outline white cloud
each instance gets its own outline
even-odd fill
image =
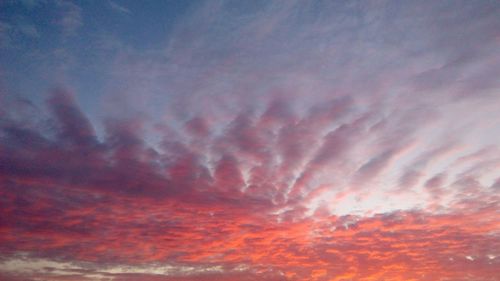
[[[127,8],[112,1],[109,1],[109,4],[112,9],[120,13],[127,14],[131,14],[131,11]]]
[[[61,9],[59,19],[57,19],[57,23],[61,28],[63,34],[67,36],[74,35],[83,24],[82,9],[74,3],[67,1],[60,0],[56,2],[58,7]]]

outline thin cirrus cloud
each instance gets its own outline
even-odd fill
[[[26,88],[15,78],[2,83],[0,102],[0,280],[317,280],[498,280],[500,240],[499,207],[500,157],[498,145],[499,95],[498,17],[499,5],[494,2],[345,3],[291,2],[237,2],[215,1],[195,3],[179,12],[180,16],[164,25],[166,37],[137,48],[123,33],[150,40],[140,31],[152,26],[146,19],[121,30],[100,21],[98,12],[91,21],[90,12],[99,9],[85,2],[46,1],[29,8],[10,8],[9,13],[35,12],[51,7],[69,12],[48,23],[62,35],[59,41],[37,45],[59,50],[72,58],[62,78],[51,81],[54,86],[40,94],[40,72],[62,71],[51,67],[60,63],[57,57],[32,56],[35,47],[18,43],[17,50],[41,65]],[[102,12],[122,26],[147,11],[154,18],[154,4],[138,9],[132,1],[103,2]],[[6,61],[1,79],[21,76],[12,61]],[[102,34],[109,34],[115,49],[102,48]],[[37,40],[47,40],[42,27],[33,25],[40,34]],[[87,40],[86,48],[75,43]]]

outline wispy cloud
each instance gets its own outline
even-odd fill
[[[109,4],[112,9],[120,13],[127,14],[131,14],[131,11],[127,8],[121,5],[120,5],[113,1],[109,1]]]
[[[64,0],[59,0],[55,2],[59,10],[59,15],[56,22],[61,28],[63,35],[68,36],[75,35],[78,30],[83,24],[82,10],[79,6],[72,2]]]

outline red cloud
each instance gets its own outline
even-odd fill
[[[316,109],[302,118],[288,111],[282,103],[272,105],[260,116],[241,115],[228,125],[219,137],[207,137],[202,120],[187,122],[190,141],[212,141],[208,145],[191,147],[189,142],[164,141],[164,152],[149,146],[141,137],[142,126],[132,121],[108,121],[105,139],[98,140],[90,123],[69,95],[59,92],[49,100],[54,132],[9,119],[3,123],[0,146],[0,248],[3,260],[15,259],[22,252],[27,260],[39,258],[77,263],[85,262],[95,265],[89,270],[61,274],[45,268],[35,272],[13,273],[0,267],[5,280],[85,280],[96,274],[118,280],[367,280],[479,280],[498,280],[499,251],[498,195],[485,191],[478,182],[464,177],[457,185],[465,193],[458,196],[446,212],[432,213],[424,210],[402,211],[367,217],[330,215],[327,210],[318,210],[314,216],[306,215],[311,200],[329,190],[330,186],[313,183],[317,172],[339,167],[368,127],[366,115],[332,129],[328,119],[345,117],[351,105],[342,100]],[[192,268],[160,274],[106,272],[105,267],[146,266],[153,263]],[[365,178],[379,173],[392,151],[366,162],[362,169]],[[440,189],[443,178],[439,175],[427,181],[427,189]],[[294,185],[292,174],[302,171]],[[305,165],[302,169],[288,161],[296,161]],[[202,271],[209,268],[219,268],[216,272]],[[464,194],[474,191],[474,196]]]

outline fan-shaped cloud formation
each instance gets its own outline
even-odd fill
[[[1,91],[0,116],[0,280],[330,280],[497,280],[500,253],[499,194],[500,149],[496,141],[500,135],[497,123],[500,118],[499,73],[499,5],[493,2],[441,2],[399,3],[211,2],[191,4],[169,29],[168,40],[158,47],[136,46],[122,38],[89,36],[89,30],[104,32],[86,18],[93,7],[71,2],[47,2],[40,4],[3,4],[14,15],[18,10],[43,13],[45,7],[69,7],[78,12],[78,24],[61,31],[58,55],[37,58],[50,73],[65,73],[59,87],[46,91],[22,85],[12,65],[5,67],[12,79]],[[141,12],[125,2],[108,2],[103,7],[119,21],[141,16]],[[35,49],[14,35],[4,53]],[[81,55],[73,45],[79,37],[89,39],[88,53]],[[93,77],[84,67],[91,67],[106,78]],[[93,95],[80,92],[90,84],[96,89]],[[21,97],[18,91],[37,92],[38,96]],[[53,22],[54,28],[67,20],[65,16]],[[13,35],[0,30],[0,38]]]

